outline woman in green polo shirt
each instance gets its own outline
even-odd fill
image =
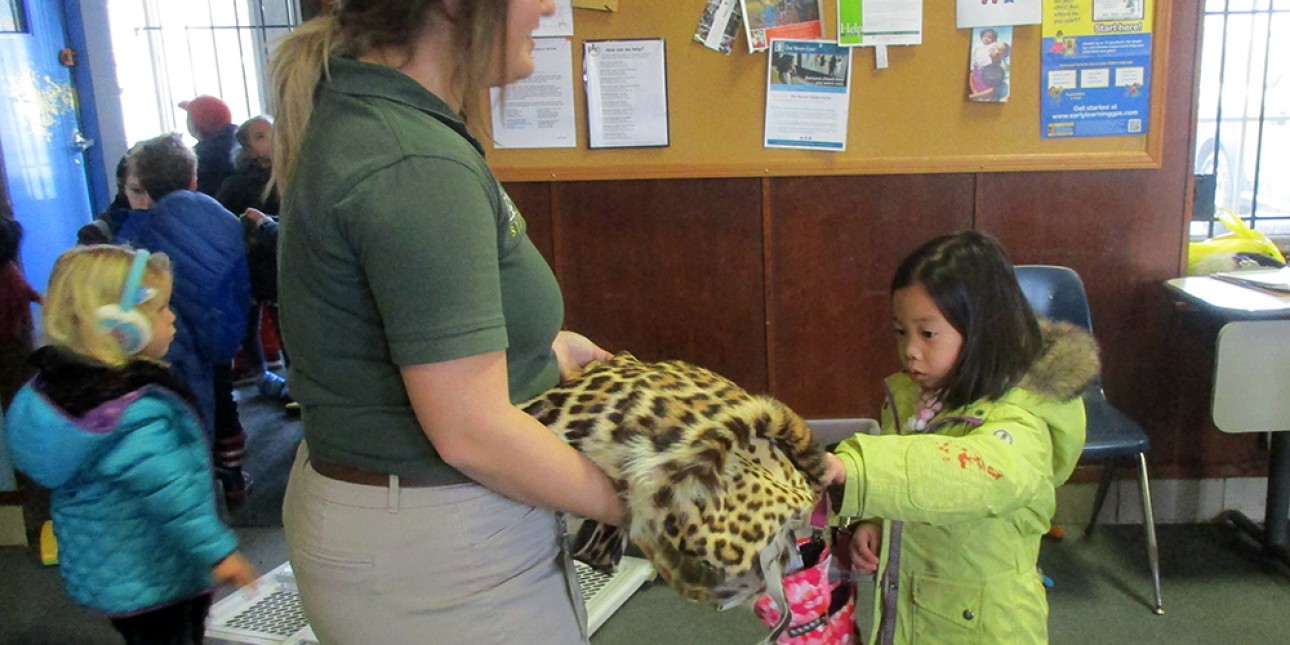
[[[274,66],[277,94],[275,180],[283,200],[280,235],[281,326],[292,351],[290,383],[303,408],[304,441],[291,475],[283,511],[289,551],[309,621],[323,643],[523,642],[571,643],[586,640],[583,604],[559,544],[564,536],[558,510],[616,524],[623,516],[622,504],[604,473],[515,406],[609,354],[582,336],[562,331],[563,303],[553,273],[528,238],[524,220],[488,167],[461,114],[484,118],[483,89],[513,82],[533,72],[531,31],[554,9],[551,0],[345,0],[332,13],[304,24],[279,45]]]

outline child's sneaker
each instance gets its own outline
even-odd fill
[[[260,378],[257,385],[258,390],[261,395],[267,398],[282,401],[290,399],[289,390],[285,379],[272,372],[265,371]]]
[[[216,468],[216,475],[223,490],[226,508],[230,511],[239,510],[244,504],[253,484],[253,477],[239,467],[234,469]]]

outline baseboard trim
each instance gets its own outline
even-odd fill
[[[1265,512],[1267,478],[1261,477],[1190,480],[1172,479],[1157,479],[1153,477],[1150,481],[1153,512],[1157,524],[1200,523],[1213,521],[1225,510],[1239,510],[1251,517],[1262,518]],[[1116,480],[1110,490],[1098,520],[1098,524],[1141,524],[1143,514],[1137,478]],[[1088,521],[1097,487],[1096,483],[1072,482],[1057,488],[1057,510],[1054,523],[1060,525],[1082,525]]]

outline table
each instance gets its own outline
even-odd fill
[[[1166,281],[1166,287],[1175,295],[1224,323],[1217,335],[1212,411],[1215,425],[1225,433],[1270,432],[1268,488],[1264,521],[1262,527],[1238,511],[1225,511],[1223,517],[1258,540],[1268,554],[1290,565],[1287,528],[1290,511],[1290,433],[1290,389],[1290,296],[1242,286],[1207,277],[1186,277]]]

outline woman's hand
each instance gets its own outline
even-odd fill
[[[849,552],[852,570],[862,573],[871,574],[875,572],[879,565],[879,555],[881,551],[882,529],[880,524],[868,521],[862,521],[855,526],[850,539]]]
[[[581,372],[584,366],[594,361],[605,361],[611,359],[613,355],[580,334],[562,329],[557,335],[553,342],[552,347],[558,362],[561,381],[566,382],[576,378]]]

